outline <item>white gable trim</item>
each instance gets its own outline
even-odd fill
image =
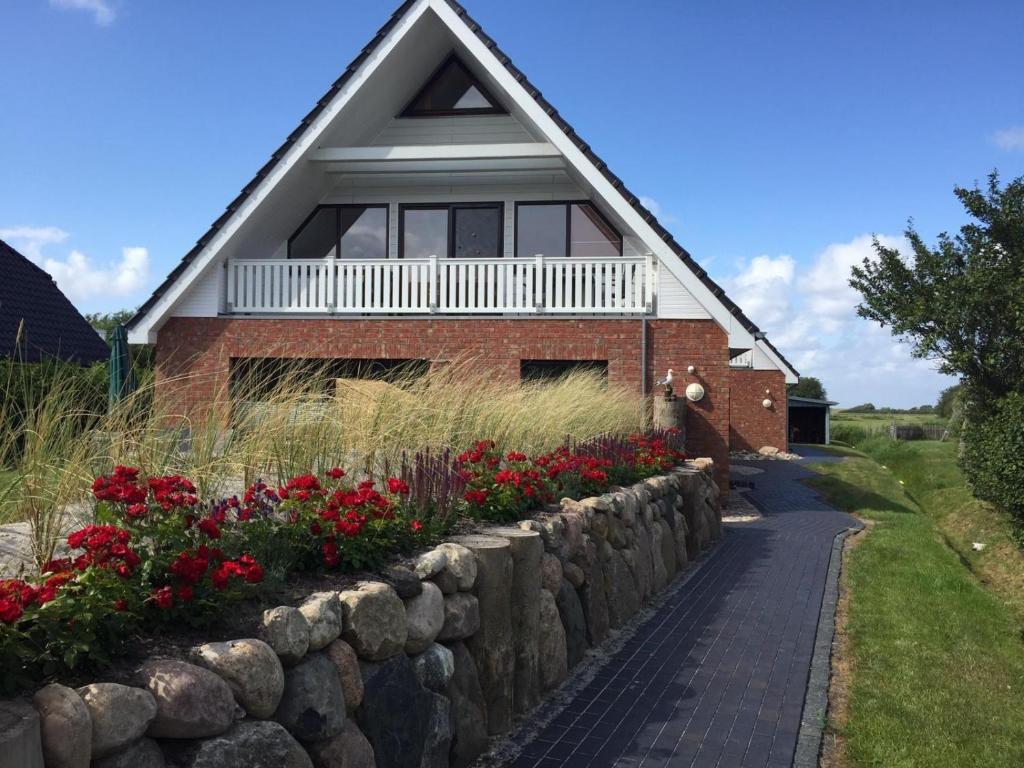
[[[257,186],[247,199],[146,313],[129,331],[129,342],[135,344],[156,343],[156,330],[191,284],[199,278],[215,259],[219,251],[235,234],[243,222],[258,209],[269,193],[320,138],[323,133],[382,62],[431,5],[430,0],[418,0],[409,9],[335,95],[325,109],[319,114],[271,171]]]
[[[786,384],[794,384],[798,383],[799,379],[798,373],[789,365],[766,343],[759,338],[756,342],[757,349],[762,353],[781,371],[785,374],[785,380]]]

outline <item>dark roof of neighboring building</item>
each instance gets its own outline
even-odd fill
[[[760,330],[726,294],[688,252],[626,186],[549,102],[458,2],[454,0],[446,0],[450,6],[555,123],[672,250],[740,323],[750,334],[761,334]],[[274,168],[287,151],[299,138],[405,13],[416,0],[405,0],[354,59],[341,75],[262,168],[190,251],[128,323],[129,328],[145,314],[249,196],[256,187]],[[796,371],[780,352],[763,336],[759,336],[787,366]]]
[[[107,359],[110,355],[107,345],[64,295],[48,273],[33,263],[5,242],[0,241],[0,357],[13,357],[30,362],[37,362],[43,358],[56,358],[78,363],[87,364]],[[22,335],[19,341],[19,328]]]
[[[788,400],[790,403],[794,403],[798,406],[834,406],[839,404],[837,402],[824,399],[809,398],[797,396],[789,395]]]

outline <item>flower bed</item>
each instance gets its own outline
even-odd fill
[[[458,520],[512,521],[562,497],[581,498],[662,473],[683,460],[678,431],[664,431],[619,438],[602,437],[531,458],[518,451],[499,452],[493,441],[482,441],[453,459],[447,454],[418,453],[380,481],[370,477],[351,478],[341,467],[293,477],[276,489],[257,480],[242,495],[206,502],[198,498],[194,484],[182,476],[144,477],[138,468],[119,467],[94,481],[95,523],[71,534],[67,542],[74,555],[48,563],[38,584],[13,579],[0,582],[0,685],[11,690],[45,676],[110,659],[130,633],[173,625],[201,625],[219,615],[227,603],[253,596],[265,580],[280,581],[291,573],[376,568],[394,556],[423,547],[449,532]]]

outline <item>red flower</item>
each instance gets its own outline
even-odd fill
[[[414,533],[419,533],[423,528],[422,522],[417,519],[415,519],[410,522],[410,527]]]
[[[464,498],[467,502],[481,506],[486,503],[489,493],[487,489],[470,489],[464,494]]]
[[[526,454],[518,451],[510,451],[506,457],[507,460],[513,462],[518,462],[525,461],[527,458]]]
[[[388,489],[391,494],[407,494],[411,491],[408,485],[404,480],[392,477],[387,479],[387,483]]]
[[[215,521],[209,518],[205,518],[198,523],[198,529],[211,539],[218,539],[221,535],[220,529]]]
[[[342,468],[338,467],[334,467],[330,469],[325,473],[328,477],[336,480],[340,479],[345,476],[345,472]]]
[[[139,519],[146,516],[148,509],[144,503],[138,503],[127,506],[126,513],[127,517],[131,519]]]
[[[262,566],[255,562],[246,569],[244,577],[247,583],[259,583],[263,581],[264,574]]]
[[[114,602],[114,610],[121,612],[128,610],[128,605],[127,601],[123,599],[120,599]]]
[[[330,568],[336,567],[340,563],[340,559],[337,546],[333,539],[331,539],[324,543],[322,547],[323,560],[325,565]]]
[[[177,591],[177,598],[183,603],[188,603],[192,601],[194,597],[194,591],[192,586],[188,585],[181,585]]]
[[[170,586],[165,586],[153,591],[152,597],[157,607],[163,610],[167,610],[173,606],[174,600],[173,592]]]

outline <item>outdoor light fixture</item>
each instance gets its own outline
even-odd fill
[[[700,384],[695,382],[690,384],[686,387],[685,394],[688,400],[695,402],[699,401],[704,397],[705,393],[704,387]]]
[[[687,372],[690,374],[694,374],[696,371],[696,367],[693,365],[689,365],[687,368]]]
[[[762,404],[764,408],[769,409],[773,406],[773,401],[769,398],[765,398],[762,402]]]

